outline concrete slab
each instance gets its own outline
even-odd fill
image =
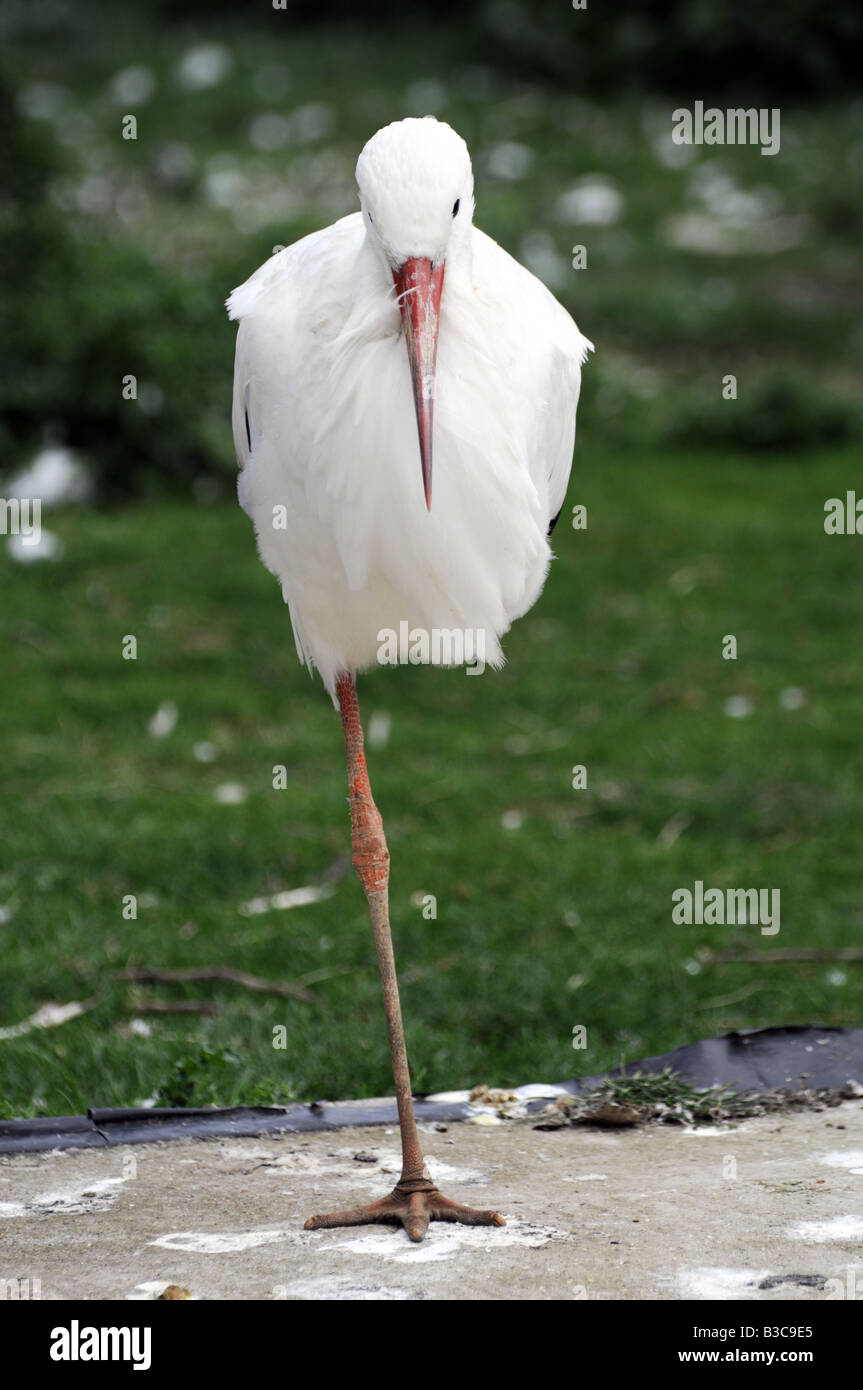
[[[158,1297],[168,1283],[183,1286],[200,1299],[493,1300],[649,1299],[816,1300],[863,1297],[863,1108],[858,1100],[823,1110],[773,1114],[694,1131],[656,1125],[624,1131],[576,1128],[544,1132],[510,1121],[423,1127],[432,1174],[448,1194],[473,1205],[497,1207],[508,1219],[501,1230],[433,1225],[424,1244],[412,1245],[401,1230],[374,1227],[316,1233],[302,1230],[307,1214],[375,1198],[390,1189],[398,1174],[398,1133],[378,1127],[272,1138],[193,1140],[109,1150],[76,1149],[0,1158],[0,1281],[45,1299],[142,1299]]]

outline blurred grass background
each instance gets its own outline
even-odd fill
[[[475,160],[478,224],[543,277],[598,346],[586,372],[570,502],[588,505],[588,531],[559,527],[546,595],[507,639],[508,668],[477,680],[441,671],[378,671],[362,680],[361,704],[390,738],[369,759],[393,854],[393,916],[416,1089],[564,1078],[735,1027],[794,1022],[859,1023],[863,976],[860,965],[713,966],[709,948],[856,945],[860,934],[860,538],[824,535],[824,501],[860,484],[863,107],[852,87],[861,26],[856,6],[675,4],[661,22],[646,4],[579,12],[551,3],[419,7],[290,4],[282,11],[151,0],[121,14],[97,3],[5,7],[0,251],[9,273],[0,313],[0,442],[6,481],[46,449],[69,448],[94,485],[92,502],[45,513],[56,543],[31,565],[5,543],[0,553],[4,796],[0,805],[1,1030],[50,1002],[82,1001],[87,1012],[58,1029],[0,1038],[0,1105],[7,1114],[71,1112],[92,1104],[244,1102],[388,1093],[389,1065],[365,903],[352,874],[314,906],[242,915],[241,903],[318,880],[349,847],[341,730],[328,700],[296,664],[286,613],[235,501],[229,421],[233,334],[221,307],[227,292],[279,246],[353,209],[355,155],[376,127],[407,114],[439,114],[466,136]],[[671,926],[671,892],[700,878],[712,886],[781,888],[782,931]],[[671,111],[695,102],[781,108],[781,152],[671,144]],[[279,981],[307,978],[314,1005],[243,993],[226,985],[136,986],[115,976],[129,964],[179,968],[222,963]],[[151,1016],[152,999],[217,1002],[218,1016]],[[176,726],[156,738],[150,721],[176,705]],[[588,791],[571,790],[574,763],[589,766]],[[569,1047],[576,1023],[588,1025],[588,1052]],[[721,660],[724,634],[738,636],[738,661]],[[121,660],[122,637],[138,636],[138,661]],[[138,920],[122,919],[122,896],[138,895]],[[738,376],[738,400],[721,399],[724,374]],[[437,920],[422,919],[422,895],[437,896]],[[587,247],[587,269],[571,268],[572,246]],[[120,136],[127,113],[138,119],[137,141]],[[138,400],[122,399],[125,375],[137,376]],[[287,766],[288,788],[272,790],[276,764]]]

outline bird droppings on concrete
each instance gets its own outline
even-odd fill
[[[425,1243],[414,1246],[400,1228],[376,1226],[306,1232],[302,1226],[333,1182],[345,1204],[365,1200],[394,1181],[398,1138],[381,1127],[211,1141],[188,1139],[124,1149],[83,1149],[0,1157],[0,1190],[9,1216],[0,1225],[0,1278],[40,1278],[43,1298],[156,1300],[173,1284],[200,1299],[328,1301],[655,1299],[813,1300],[852,1296],[862,1286],[859,1164],[863,1146],[863,1104],[855,1098],[823,1111],[812,1108],[756,1116],[719,1133],[727,1142],[696,1145],[680,1126],[650,1125],[614,1130],[583,1126],[541,1132],[515,1120],[490,1128],[458,1123],[426,1136],[430,1167],[458,1201],[477,1197],[506,1216],[502,1229],[431,1224]],[[374,1156],[377,1163],[358,1162],[356,1154]]]
[[[199,1254],[233,1254],[292,1239],[294,1233],[281,1230],[261,1230],[229,1233],[177,1232],[161,1236],[149,1242],[153,1246]]]
[[[807,1221],[790,1228],[788,1234],[791,1239],[818,1243],[839,1242],[860,1242],[863,1237],[863,1217],[858,1215],[842,1214],[819,1221]]]
[[[770,1271],[765,1269],[746,1269],[700,1267],[680,1272],[679,1281],[680,1296],[691,1299],[733,1301],[756,1297],[756,1290],[769,1276]]]
[[[346,1240],[343,1235],[332,1241],[331,1248],[362,1256],[399,1262],[426,1263],[451,1259],[458,1255],[488,1255],[513,1245],[539,1249],[556,1240],[569,1238],[566,1232],[550,1227],[536,1226],[506,1212],[506,1227],[472,1227],[439,1223],[432,1223],[423,1243],[415,1244],[406,1242],[403,1231],[393,1229],[375,1230]]]
[[[863,1176],[863,1150],[853,1151],[833,1151],[820,1156],[818,1162],[831,1167],[844,1169],[857,1176]]]
[[[0,1217],[13,1218],[29,1215],[43,1216],[52,1214],[81,1215],[94,1214],[108,1209],[116,1199],[123,1184],[128,1180],[124,1177],[110,1177],[56,1191],[47,1191],[21,1201],[0,1202]]]

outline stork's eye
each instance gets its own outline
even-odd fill
[[[458,213],[460,205],[460,199],[457,198],[453,206],[452,213],[454,219]]]
[[[372,215],[370,211],[367,210],[367,213],[370,223],[373,223],[374,220]]]

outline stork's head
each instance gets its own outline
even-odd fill
[[[405,119],[382,128],[368,141],[358,160],[356,174],[367,234],[392,276],[398,294],[413,383],[426,505],[431,508],[432,434],[435,373],[440,304],[447,259],[468,257],[473,210],[473,176],[467,146],[451,127],[430,117]]]

